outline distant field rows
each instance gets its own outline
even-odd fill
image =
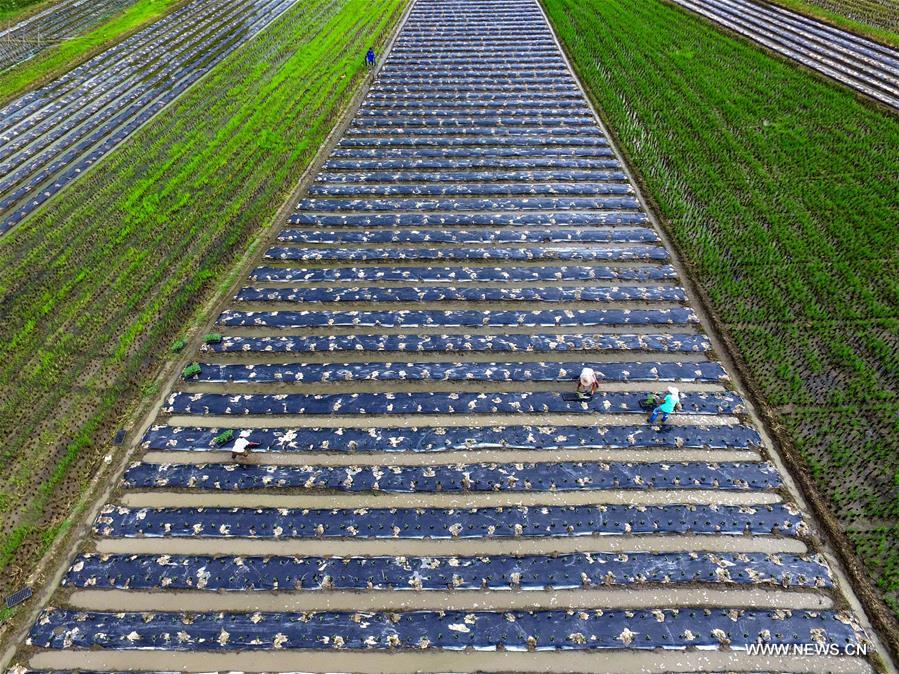
[[[5,105],[26,93],[49,83],[63,76],[92,58],[102,53],[187,4],[192,0],[134,0],[122,9],[106,17],[98,23],[86,27],[80,32],[58,41],[32,56],[0,73],[0,106]]]
[[[8,589],[21,579],[59,530],[115,433],[116,422],[139,392],[140,384],[159,369],[160,358],[207,296],[214,276],[223,274],[281,204],[365,76],[361,55],[370,44],[379,45],[388,35],[403,10],[403,0],[318,0],[293,5],[272,28],[228,57],[205,79],[99,163],[91,174],[74,184],[44,210],[0,240],[0,305],[5,320],[0,324],[0,432],[5,437],[0,463],[3,588]]]
[[[893,108],[899,109],[899,52],[797,13],[747,0],[672,0],[677,4],[810,69],[814,70]]]
[[[240,0],[224,6],[212,0],[196,0],[39,90],[21,96],[0,111],[0,234],[9,230],[78,177],[228,55],[294,4],[295,0]]]
[[[771,0],[776,4],[807,14],[892,46],[899,47],[899,1],[895,0]]]
[[[693,15],[659,0],[635,3],[618,0],[545,0],[545,5],[581,77],[642,179],[756,386],[846,532],[886,602],[899,616],[899,452],[899,404],[899,279],[896,253],[899,249],[896,187],[899,182],[899,119],[857,100],[854,95],[727,35]]]
[[[10,67],[21,61],[32,57],[55,42],[81,33],[100,22],[105,18],[127,6],[135,0],[94,0],[87,2],[80,0],[63,0],[42,11],[10,26],[0,28],[0,71]]]

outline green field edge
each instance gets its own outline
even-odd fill
[[[6,3],[0,3],[0,21],[7,22],[18,22],[26,19],[36,14],[60,0],[36,0],[33,2],[28,2],[22,6],[12,7],[6,6]]]
[[[46,317],[52,312],[46,302],[78,299],[77,305],[118,298],[95,322],[114,327],[117,317],[128,318],[103,363],[115,371],[94,385],[80,377],[69,398],[84,398],[92,413],[65,425],[65,432],[45,439],[58,446],[63,437],[75,437],[42,464],[49,475],[32,491],[23,492],[4,475],[4,503],[19,493],[34,493],[17,526],[0,541],[0,586],[9,591],[28,574],[22,570],[46,554],[69,517],[51,502],[61,487],[82,487],[92,475],[114,429],[141,404],[129,402],[160,373],[171,343],[205,318],[201,308],[234,280],[234,253],[257,245],[260,236],[271,227],[274,214],[368,76],[360,55],[369,44],[381,45],[401,16],[406,0],[322,0],[298,5],[232,55],[76,183],[0,241],[0,259],[7,265],[0,273],[0,304],[18,300],[25,306],[14,336],[4,334],[2,350],[18,364],[26,363],[33,380],[60,369],[77,374],[78,364],[59,368],[49,361],[55,339],[70,325],[68,320],[42,338],[45,348],[34,344],[38,323],[23,314]],[[70,264],[78,256],[59,249],[45,271],[35,272],[35,260],[64,240],[75,248],[84,245],[85,232],[104,232],[113,248],[103,247],[99,259],[129,237],[169,223],[168,215],[189,209],[196,216],[198,202],[205,207],[206,228],[200,216],[178,223],[186,237],[172,267],[155,268],[151,285],[136,298],[128,287],[143,280],[140,265],[110,272],[95,259],[93,267],[61,273],[57,266]],[[222,168],[228,169],[225,181],[216,185],[211,199],[189,203],[177,192],[204,186],[211,178],[223,179]],[[121,285],[121,293],[108,298],[107,288],[73,297],[93,274]],[[42,427],[37,416],[23,431],[6,415],[0,421],[5,431],[15,428],[28,439]],[[36,282],[35,293],[18,293],[16,283],[27,276]],[[133,158],[152,156],[154,161],[135,172]],[[170,198],[163,214],[151,210],[166,193]],[[73,280],[64,284],[49,282],[45,277],[61,274]],[[6,386],[11,387],[15,366],[2,371]],[[217,101],[207,109],[196,105],[205,95]],[[131,249],[146,259],[147,250],[136,241]],[[21,382],[16,393],[28,397],[28,382]],[[103,209],[97,202],[117,203],[117,208]],[[144,390],[143,405],[157,392]],[[291,96],[290,84],[306,88]],[[56,226],[63,231],[56,236],[46,236]],[[25,456],[25,478],[32,474]],[[130,223],[119,223],[123,210]],[[50,295],[40,287],[59,288]],[[96,192],[85,183],[99,182]],[[240,223],[231,229],[221,221]],[[217,119],[221,127],[207,125]],[[170,176],[176,165],[182,170]]]
[[[65,73],[70,71],[187,4],[191,0],[137,0],[134,4],[113,15],[87,33],[69,38],[41,52],[35,56],[0,73],[0,107],[14,99],[47,83]]]
[[[899,407],[890,391],[896,391],[899,289],[895,251],[899,249],[899,227],[893,199],[899,174],[899,158],[889,153],[899,140],[899,119],[848,90],[801,69],[663,0],[631,5],[623,0],[541,0],[573,67],[697,286],[743,377],[787,455],[789,467],[816,498],[811,499],[833,533],[859,592],[896,655],[898,651],[899,542],[895,534],[899,488],[899,458],[888,450],[899,440]],[[850,288],[833,290],[832,306],[822,303],[830,278],[808,285],[800,272],[805,264],[846,275]],[[846,476],[873,475],[882,495],[851,493],[839,503],[833,500]],[[822,260],[802,250],[784,267],[775,255],[804,244],[821,247]],[[717,220],[727,207],[752,214],[737,230]],[[853,551],[863,536],[850,524],[859,516],[878,524],[864,539],[864,550]],[[820,400],[806,382],[833,376],[828,400]],[[829,405],[866,416],[873,412],[877,424],[865,429],[865,419],[847,414],[828,419]],[[855,209],[836,208],[833,196],[816,200],[819,192],[856,200],[863,193],[868,202],[849,201]],[[761,214],[775,220],[745,230],[763,238],[754,243],[742,230]],[[836,156],[818,148],[819,135],[836,138]],[[838,226],[847,227],[845,250],[832,246]],[[777,410],[793,400],[799,398],[796,414],[783,416]],[[843,443],[814,435],[816,423]],[[741,248],[721,251],[713,242],[718,238]],[[806,367],[806,380],[789,369],[796,364]],[[776,111],[781,94],[792,112]],[[806,352],[798,359],[786,349],[795,345]],[[771,149],[767,156],[751,143],[764,142]],[[740,72],[730,58],[757,72]],[[843,326],[859,325],[857,332],[839,332]],[[783,274],[755,273],[766,266]],[[706,64],[692,68],[708,49]],[[849,164],[840,172],[833,169],[845,158]],[[857,152],[848,150],[857,138],[862,143]],[[759,315],[779,317],[766,325]],[[761,343],[761,354],[745,352]],[[881,458],[864,461],[872,450]],[[820,339],[805,327],[821,329]],[[767,213],[768,204],[782,207]],[[791,180],[797,192],[787,192]]]

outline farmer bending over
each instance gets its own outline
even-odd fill
[[[252,442],[245,438],[240,436],[234,443],[231,453],[231,457],[232,461],[237,461],[247,456],[247,448],[255,447],[261,444],[258,442]]]
[[[582,397],[592,396],[598,388],[599,382],[596,373],[592,368],[584,367],[581,371],[577,388],[577,393]]]
[[[667,393],[663,400],[652,412],[648,420],[648,424],[653,424],[658,416],[662,416],[662,423],[667,422],[669,415],[681,407],[679,392],[677,388],[672,386],[667,388]]]
[[[369,68],[374,67],[375,63],[375,53],[372,46],[370,47],[366,54],[366,62]]]

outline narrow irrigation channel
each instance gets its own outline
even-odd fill
[[[869,97],[899,110],[899,52],[888,47],[788,10],[755,0],[672,0],[677,4],[807,67],[823,74]]]
[[[218,63],[285,12],[297,0],[230,0],[224,4],[214,0],[196,0],[39,90],[24,95],[0,110],[0,234],[5,233],[93,165]]]
[[[792,490],[715,354],[672,258],[638,198],[634,185],[588,106],[535,0],[417,0],[376,82],[311,187],[237,294],[229,300],[145,435],[132,463],[16,657],[24,670],[295,671],[385,672],[442,671],[644,672],[649,671],[872,671],[860,653],[868,639]],[[665,426],[648,426],[642,399],[669,386],[681,390],[683,409]],[[824,648],[800,657],[748,653],[759,642]],[[599,389],[586,401],[572,395],[584,365],[598,373]]]
[[[64,0],[54,3],[46,9],[21,21],[5,26],[0,25],[0,72],[34,56],[50,46],[60,41],[80,34],[98,24],[105,18],[133,3],[135,0]]]

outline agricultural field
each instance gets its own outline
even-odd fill
[[[895,0],[772,0],[773,2],[786,8],[801,12],[875,40],[881,41],[894,47],[899,47],[899,2]]]
[[[899,217],[894,204],[899,174],[899,118],[859,101],[855,96],[727,35],[685,11],[656,0],[636,4],[622,0],[545,0],[544,4],[582,80],[646,187],[669,231],[705,293],[721,328],[783,436],[804,465],[894,615],[899,615],[899,407],[899,273]]]
[[[768,4],[760,4],[751,0],[716,0],[709,2],[698,0],[670,0],[676,4],[731,32],[804,67],[816,71],[885,105],[899,110],[899,51],[801,14]]]
[[[16,671],[291,671],[398,672],[570,672],[614,674],[684,670],[709,672],[799,669],[867,673],[883,651],[863,613],[854,610],[842,570],[828,558],[814,523],[726,364],[719,339],[706,333],[705,315],[608,135],[601,129],[536,0],[416,0],[358,107],[259,244],[218,280],[230,289],[184,346],[178,369],[157,391],[114,484],[109,484],[59,570],[60,585],[37,601],[10,665]],[[828,646],[793,668],[784,648],[805,643]],[[778,648],[771,657],[748,652],[763,641]],[[215,214],[192,219],[201,233]],[[299,86],[332,82],[333,74]]]
[[[114,46],[136,32],[169,14],[189,0],[133,0],[125,5],[121,5],[121,10],[110,15],[101,21],[88,24],[73,9],[74,21],[67,28],[65,38],[53,40],[37,53],[32,53],[27,60],[0,70],[0,104],[5,104],[13,98],[38,87],[81,65],[93,57]],[[51,10],[47,9],[35,14],[28,22],[44,22],[43,15]],[[14,51],[19,52],[21,48],[15,47]],[[39,33],[45,29],[38,27]],[[12,22],[10,29],[17,24]]]
[[[7,231],[80,176],[116,146],[234,51],[295,4],[295,0],[242,0],[223,7],[214,0],[194,0],[177,11],[37,91],[24,95],[0,110],[0,172],[0,234]]]
[[[100,0],[90,3],[79,2],[78,0],[65,0],[16,22],[9,21],[9,25],[0,26],[0,71],[6,70],[20,62],[33,57],[54,44],[85,32],[111,15],[119,13],[134,0]]]
[[[43,5],[49,5],[52,0],[0,0],[0,21],[10,21],[26,17],[43,9]]]
[[[3,437],[0,513],[3,540],[0,569],[4,591],[18,584],[58,533],[69,525],[68,516],[106,452],[119,424],[144,384],[158,371],[167,351],[218,286],[238,255],[246,250],[282,203],[366,75],[361,56],[370,44],[381,45],[402,13],[403,0],[318,0],[294,4],[267,30],[226,58],[203,79],[39,212],[0,238],[0,350],[2,354],[0,432]]]

